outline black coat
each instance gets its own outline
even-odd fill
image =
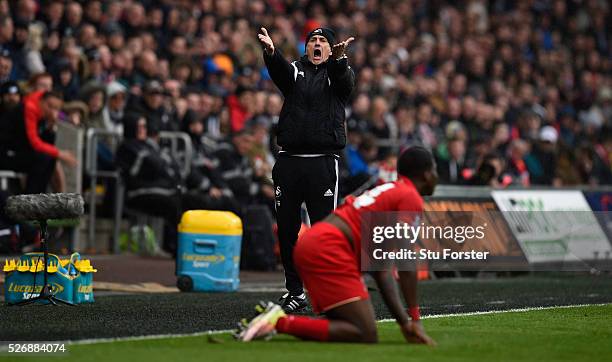
[[[220,144],[214,156],[218,161],[218,171],[221,176],[224,183],[231,191],[233,196],[243,205],[249,204],[260,191],[260,184],[254,174],[254,171],[250,164],[248,157],[240,154],[230,142]]]
[[[156,194],[168,196],[175,195],[182,184],[182,182],[178,165],[168,154],[161,152],[159,146],[151,140],[142,141],[135,139],[128,139],[122,142],[117,152],[116,157],[116,164],[121,171],[126,184],[128,198],[144,194]]]
[[[457,161],[454,162],[450,160],[444,159],[437,159],[437,170],[439,177],[439,182],[442,184],[461,184],[465,182],[464,176],[462,172],[464,168],[464,163]]]
[[[281,91],[285,99],[279,118],[277,129],[277,143],[285,151],[298,154],[339,153],[345,146],[346,142],[345,119],[345,109],[355,83],[355,76],[345,57],[340,60],[330,60],[318,66],[311,64],[305,55],[299,60],[289,63],[277,48],[273,55],[269,56],[264,51],[264,59],[272,80]]]
[[[179,123],[174,113],[165,109],[163,106],[156,109],[150,108],[142,97],[135,98],[131,98],[126,107],[125,113],[139,114],[147,118],[147,127],[150,134],[155,134],[161,131],[180,131]]]

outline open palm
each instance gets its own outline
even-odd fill
[[[332,51],[332,56],[334,59],[338,59],[340,57],[345,53],[346,49],[351,42],[354,41],[354,37],[353,37],[348,38],[348,39],[333,46]]]
[[[262,27],[261,29],[261,33],[257,35],[260,41],[261,41],[265,48],[265,50],[268,54],[272,54],[274,51],[274,45],[272,40],[268,33],[266,28]]]

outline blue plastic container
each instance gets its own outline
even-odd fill
[[[74,303],[94,303],[93,284],[93,273],[97,272],[97,270],[93,268],[89,260],[78,260],[73,264],[78,272],[74,278],[73,291],[74,289]]]
[[[199,210],[192,210],[184,213],[179,226],[179,231],[177,255],[177,285],[181,291],[234,291],[238,289],[239,283],[239,272],[242,230],[242,224],[240,218],[231,212]]]
[[[42,253],[29,253],[20,257],[19,262],[9,261],[5,262],[4,270],[6,274],[4,286],[5,296],[6,303],[15,303],[38,296],[42,289],[44,277],[43,274],[43,264]],[[48,282],[51,286],[51,292],[59,299],[69,302],[73,302],[73,279],[66,271],[57,255],[49,254],[48,259]],[[36,303],[48,303],[45,301],[40,301]]]

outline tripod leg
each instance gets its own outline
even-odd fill
[[[49,299],[49,301],[55,305],[61,304],[69,306],[76,306],[76,304],[57,298],[53,296],[52,295]]]
[[[39,295],[33,298],[31,298],[15,303],[9,303],[8,306],[21,306],[28,305],[40,300],[44,300],[53,305],[63,304],[64,305],[75,306],[75,304],[60,299],[54,296],[52,292],[51,287],[48,283],[48,260],[47,225],[46,220],[40,220],[41,237],[41,241],[43,248],[43,286]]]

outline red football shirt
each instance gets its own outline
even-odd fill
[[[54,158],[57,158],[59,154],[59,150],[55,146],[44,141],[39,137],[38,128],[39,124],[42,120],[42,112],[39,103],[45,91],[36,91],[25,96],[23,101],[24,105],[24,119],[27,139],[28,139],[32,148],[35,152],[44,153]]]
[[[361,248],[361,226],[364,213],[371,212],[388,212],[399,211],[422,212],[424,203],[423,199],[414,185],[409,179],[400,175],[398,180],[380,185],[368,191],[357,197],[350,196],[346,199],[344,204],[333,212],[343,219],[350,227],[355,245],[354,250],[358,258]]]

